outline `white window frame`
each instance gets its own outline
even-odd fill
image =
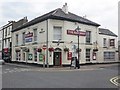
[[[34,42],[37,42],[37,28],[35,28],[33,29],[34,37]]]
[[[53,40],[56,41],[62,40],[62,26],[53,26]],[[60,32],[57,32],[54,30],[60,30]],[[57,29],[58,27],[60,29]],[[58,36],[60,37],[55,37]],[[55,29],[55,28],[56,28],[56,29]]]

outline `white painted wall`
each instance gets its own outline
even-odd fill
[[[60,47],[62,51],[62,64],[70,64],[71,61],[69,60],[67,60],[67,52],[64,52],[64,48],[66,47],[70,49],[71,52],[72,50],[72,45],[71,41],[73,41],[73,45],[74,43],[77,47],[78,37],[74,35],[67,35],[67,30],[75,30],[77,27],[78,26],[82,29],[80,30],[85,32],[88,31],[86,30],[91,31],[91,44],[93,45],[86,45],[86,37],[84,36],[80,36],[80,48],[83,50],[80,53],[80,63],[86,63],[86,48],[90,48],[91,50],[91,62],[95,63],[96,62],[102,62],[103,60],[103,56],[102,52],[104,51],[102,47],[102,43],[100,42],[104,42],[102,40],[103,37],[106,37],[106,35],[104,36],[98,35],[98,27],[90,25],[88,25],[72,22],[60,20],[56,20],[50,19],[48,21],[48,48],[51,47],[55,48],[53,49]],[[35,54],[33,53],[33,49],[34,47],[38,48],[42,48],[43,45],[46,45],[46,35],[47,25],[47,21],[43,21],[43,22],[38,23],[34,25],[28,27],[15,32],[11,35],[13,36],[12,39],[13,42],[12,47],[13,47],[12,54],[12,60],[15,60],[16,55],[15,54],[15,49],[18,48],[22,47],[26,47],[30,48],[30,53]],[[37,39],[37,44],[33,44],[33,42],[28,43],[27,42],[25,46],[21,46],[22,44],[22,33],[24,32],[28,33],[29,32],[33,32],[34,27],[35,29],[36,27],[38,32]],[[60,43],[58,47],[57,44],[58,43],[52,43],[53,39],[53,28],[54,26],[58,26],[62,27],[62,40],[60,40],[64,42],[65,43]],[[92,53],[95,46],[92,44],[97,41],[98,43],[98,49],[100,49],[97,53],[97,59],[96,61],[92,60]],[[51,56],[50,58],[50,53],[48,50],[48,57],[49,65],[53,65],[53,52],[51,52]],[[15,43],[16,39],[15,38],[16,34],[19,34],[19,44],[18,46],[14,46],[17,44]],[[39,52],[37,52],[37,57],[38,59],[36,63],[43,64],[43,62],[39,61]],[[28,61],[26,57],[27,62],[31,63],[35,63],[34,59],[34,57],[32,61]],[[109,37],[106,38],[114,38],[109,36]],[[117,42],[116,38],[115,39],[116,41],[114,42]],[[44,53],[44,51],[41,52]],[[46,56],[46,51],[45,54]],[[22,54],[22,50],[21,53]],[[22,57],[22,55],[20,56]],[[41,32],[43,33],[40,33]],[[117,44],[116,45],[117,47]],[[112,48],[111,49],[112,51]],[[115,52],[115,49],[114,50]]]
[[[98,56],[99,62],[105,62],[104,59],[104,52],[115,52],[115,61],[118,61],[118,53],[116,52],[118,49],[118,37],[117,37],[106,35],[99,34],[98,37],[98,41],[97,39],[98,43],[98,47],[99,51],[98,52]],[[109,39],[115,39],[115,47],[110,47],[109,44]],[[107,42],[107,48],[102,48],[104,47],[103,44],[103,38],[106,38]],[[109,60],[108,62],[110,62]],[[106,60],[106,62],[107,62],[107,61]],[[114,62],[114,61],[113,60],[113,62]]]

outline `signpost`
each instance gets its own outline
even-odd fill
[[[47,49],[46,45],[43,45],[42,49],[44,50],[44,56],[45,57],[45,53],[46,47]],[[43,66],[45,69],[45,58],[44,59],[43,62]]]

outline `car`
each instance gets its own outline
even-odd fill
[[[1,59],[0,60],[0,65],[4,65],[5,63],[5,61]]]

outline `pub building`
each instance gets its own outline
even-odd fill
[[[100,25],[87,19],[74,14],[70,12],[68,12],[68,7],[66,3],[65,5],[63,5],[62,9],[60,8],[54,10],[48,13],[34,19],[17,28],[13,30],[12,31],[12,43],[13,41],[12,48],[12,61],[22,62],[31,63],[36,63],[42,65],[45,63],[45,65],[54,66],[59,66],[70,65],[71,61],[71,59],[73,56],[78,58],[78,33],[79,35],[79,52],[80,50],[79,56],[80,56],[79,60],[80,64],[89,63],[95,63],[100,61],[98,60],[97,59],[97,50],[98,52],[96,45],[94,44],[97,40],[98,34],[98,28]],[[79,31],[75,30],[79,25],[80,29]]]

